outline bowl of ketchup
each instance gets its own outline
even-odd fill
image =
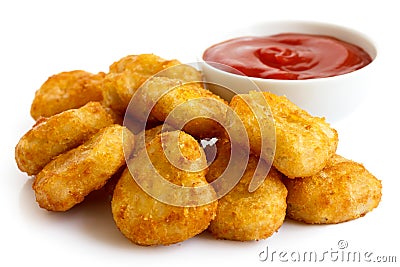
[[[336,121],[348,115],[361,103],[368,91],[377,55],[377,48],[372,39],[360,32],[343,26],[319,22],[301,21],[276,21],[262,23],[245,28],[228,35],[212,44],[203,51],[201,68],[208,88],[229,101],[234,94],[248,93],[250,91],[268,91],[280,95],[284,95],[293,102],[313,115],[325,118],[329,121]]]

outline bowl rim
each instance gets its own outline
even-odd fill
[[[280,84],[286,84],[301,83],[299,84],[315,83],[323,81],[327,81],[341,79],[346,79],[351,77],[360,75],[362,73],[369,71],[376,63],[377,59],[379,60],[377,43],[368,35],[363,32],[357,30],[340,24],[337,24],[320,21],[304,20],[271,20],[251,24],[245,27],[238,28],[236,33],[229,38],[229,37],[224,40],[218,41],[203,50],[200,59],[201,63],[212,69],[214,71],[233,78],[244,78],[253,80],[255,82],[264,83],[266,82]],[[256,28],[269,26],[273,25],[284,25],[286,28],[294,25],[298,27],[323,27],[338,31],[345,32],[348,34],[356,35],[370,46],[373,53],[366,51],[371,56],[372,60],[368,65],[354,71],[334,76],[297,80],[291,80],[275,79],[254,77],[232,73],[219,69],[210,64],[214,64],[224,65],[220,63],[211,61],[205,61],[203,57],[205,50],[214,45],[237,37],[246,36],[245,34],[238,35],[238,32],[252,31]],[[262,36],[262,34],[249,34],[248,36]],[[276,34],[280,33],[289,32],[291,31],[277,31]],[[303,32],[294,30],[293,33],[305,33],[303,30]],[[332,36],[329,33],[324,35]],[[361,48],[365,50],[365,46]],[[332,37],[339,38],[334,36]]]

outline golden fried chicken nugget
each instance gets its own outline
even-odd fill
[[[109,125],[113,124],[113,118],[99,102],[91,102],[78,109],[71,109],[47,118],[43,118],[36,122],[32,129],[27,132],[19,141],[15,149],[15,158],[18,166],[21,171],[28,173],[28,175],[35,175],[49,162],[58,155],[78,146],[87,140],[92,135],[102,128]]]
[[[195,68],[189,65],[185,64],[179,64],[181,65],[176,65],[172,67],[170,67],[164,70],[157,74],[157,76],[166,77],[173,79],[177,79],[184,82],[202,82],[203,78],[201,72],[199,71]]]
[[[152,140],[159,134],[163,132],[174,131],[175,129],[171,126],[166,124],[162,124],[152,128],[142,131],[136,135],[136,140],[134,149],[132,153],[133,156],[136,156],[145,146],[148,143]]]
[[[202,83],[198,82],[190,83],[184,83],[180,80],[163,77],[152,77],[139,89],[132,100],[129,110],[127,111],[130,115],[135,116],[141,120],[145,120],[149,114],[160,121],[164,121],[178,129],[182,129],[186,132],[196,137],[213,137],[213,132],[220,129],[219,124],[214,120],[216,118],[224,122],[228,105],[223,99],[202,87]]]
[[[91,101],[102,101],[103,97],[102,92],[102,85],[105,74],[101,72],[97,74],[93,74],[82,70],[74,70],[76,71],[62,72],[52,76],[36,91],[34,100],[31,106],[31,116],[36,120],[42,117],[49,117],[66,110],[80,107]]]
[[[161,133],[153,139],[134,157],[128,163],[129,168],[124,171],[114,191],[112,202],[112,211],[115,222],[121,233],[134,243],[145,246],[156,245],[167,245],[180,242],[192,237],[204,231],[214,217],[217,206],[215,193],[210,185],[205,191],[195,193],[197,188],[208,185],[205,178],[207,168],[196,171],[189,171],[180,169],[169,162],[163,151],[163,147],[167,150],[172,149],[167,141],[175,137],[179,140],[177,146],[186,160],[199,160],[205,164],[205,156],[196,140],[186,133],[179,131]],[[156,173],[160,174],[165,180],[177,188],[174,192],[158,180]],[[207,204],[197,205],[204,194],[198,193],[204,193],[215,199]],[[180,202],[185,198],[194,205],[180,205],[171,202]],[[193,189],[191,194],[186,194],[183,189]],[[145,160],[148,154],[150,162]],[[165,198],[165,194],[170,196]],[[140,181],[140,187],[137,182]]]
[[[224,172],[228,166],[229,162],[231,159],[231,144],[228,138],[222,138],[221,139],[217,139],[215,143],[212,146],[211,144],[209,150],[214,149],[214,157],[209,167],[208,171],[206,175],[206,180],[210,183],[221,177]],[[206,146],[205,151],[207,148]]]
[[[250,155],[247,167],[241,179],[235,187],[218,201],[218,206],[215,219],[211,222],[208,229],[216,238],[243,241],[264,239],[270,236],[280,228],[283,223],[286,213],[286,201],[287,191],[281,180],[282,176],[273,166],[261,185],[252,193],[249,192],[249,185],[257,166],[259,159],[253,155]],[[227,166],[230,159],[230,142],[222,139],[217,141],[217,156],[214,162],[210,165],[207,180],[210,182],[218,179]]]
[[[67,152],[57,157],[44,167],[37,175],[32,186],[35,192],[36,200],[41,208],[51,211],[64,211],[68,210],[78,203],[82,202],[89,193],[102,187],[113,174],[117,172],[119,168],[125,164],[124,150],[133,149],[134,141],[134,136],[126,127],[115,124],[104,128],[94,135],[86,142],[78,147]]]
[[[190,116],[196,117],[196,119],[191,120],[186,123],[183,129],[186,132],[197,138],[203,139],[206,138],[222,137],[226,135],[226,132],[224,126],[229,123],[227,119],[227,109],[229,109],[228,102],[219,96],[206,89],[202,88],[202,83],[196,83],[201,93],[202,100],[196,103],[192,106],[188,104],[183,106],[179,112],[186,115],[184,116],[187,121]]]
[[[104,101],[105,105],[122,114],[124,114],[132,96],[136,91],[148,78],[169,67],[180,64],[180,62],[176,60],[166,60],[153,54],[143,54],[139,55],[129,55],[112,64],[109,69],[109,73],[105,77],[103,89]]]
[[[248,96],[253,97],[258,97],[262,94],[268,104],[274,120],[276,140],[276,147],[273,165],[281,172],[290,178],[310,176],[316,174],[325,166],[336,150],[338,141],[338,136],[336,131],[322,118],[314,117],[291,102],[285,96],[278,96],[268,92],[250,92],[250,95],[237,95],[232,98],[230,105],[237,113],[242,120],[248,133],[249,137],[250,146],[253,152],[263,157],[263,151],[260,151],[260,129],[257,125],[257,118],[243,99]]]
[[[178,79],[175,87],[162,96],[159,100],[154,107],[152,112],[155,117],[161,121],[165,120],[177,106],[194,99],[205,98],[219,102],[226,105],[226,101],[201,86],[201,83],[187,83],[181,84]],[[212,109],[215,104],[215,101],[210,101],[210,105],[206,106],[207,102],[201,103],[199,107],[195,107],[188,105],[186,109],[184,109],[185,113],[178,115],[185,116],[186,112],[191,112],[194,118],[202,114],[203,109]],[[151,81],[156,81],[161,87],[165,80],[171,80],[170,78],[156,77]],[[215,108],[216,112],[220,112],[222,117],[224,110],[219,111],[220,107],[217,108],[219,109]]]
[[[292,179],[283,179],[288,190],[287,205],[287,216],[295,220],[311,224],[331,224],[343,222],[355,219],[363,216],[378,206],[381,198],[381,182],[360,164],[344,158],[338,155],[334,155],[330,160],[325,168],[317,174],[309,177]]]

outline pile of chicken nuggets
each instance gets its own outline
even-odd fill
[[[206,230],[219,239],[246,241],[268,238],[280,228],[286,217],[309,224],[324,224],[339,223],[359,218],[378,206],[381,198],[381,182],[360,164],[336,154],[339,134],[323,118],[313,117],[284,97],[267,92],[253,92],[237,95],[228,101],[209,91],[202,81],[201,72],[189,65],[182,64],[177,60],[166,60],[153,54],[128,55],[112,64],[107,72],[94,74],[80,70],[64,72],[51,76],[36,92],[31,108],[31,115],[36,122],[20,140],[15,149],[15,158],[19,169],[34,178],[32,187],[40,207],[50,211],[67,211],[83,201],[90,192],[109,186],[111,194],[111,208],[115,224],[123,235],[134,243],[145,246],[174,244],[195,236]],[[245,155],[244,167],[239,173],[239,178],[229,184],[229,173],[227,181],[217,183],[228,167],[234,152],[233,147],[248,147],[250,152]],[[260,162],[269,167],[254,191],[249,189]],[[242,135],[233,122],[234,118],[240,119],[246,138],[236,138]],[[204,140],[215,140],[207,146],[201,145]],[[257,101],[257,108],[251,105]]]

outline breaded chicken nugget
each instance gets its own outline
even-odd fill
[[[263,95],[269,107],[274,119],[276,139],[276,147],[273,165],[281,172],[290,178],[309,176],[316,174],[325,166],[336,150],[338,141],[338,136],[336,131],[322,118],[314,117],[291,102],[285,96],[277,96],[268,92],[259,93],[251,91],[249,95],[238,95],[233,97],[230,105],[237,113],[241,117],[249,135],[249,139],[251,148],[256,154],[260,154],[263,158],[263,151],[260,151],[260,128],[257,127],[257,118],[243,99],[248,96],[254,98]]]
[[[208,229],[216,238],[242,241],[263,239],[269,237],[280,228],[283,223],[286,213],[286,201],[287,191],[281,180],[281,175],[276,169],[272,167],[262,183],[254,192],[250,193],[249,188],[250,182],[253,177],[255,171],[259,160],[254,155],[250,155],[247,167],[239,183],[226,195],[219,199],[216,218],[210,224]],[[229,142],[219,139],[218,144],[217,159],[210,165],[207,177],[207,181],[213,181],[219,177],[225,169],[230,158],[230,147]]]
[[[31,106],[31,116],[36,120],[42,117],[49,117],[66,110],[80,107],[91,101],[102,101],[103,97],[102,92],[102,84],[105,74],[101,72],[97,74],[93,74],[82,70],[74,70],[76,71],[63,72],[52,76],[35,92],[35,97]]]
[[[211,92],[203,88],[201,83],[197,82],[193,83],[184,83],[179,80],[166,77],[152,77],[138,90],[132,99],[128,112],[129,114],[145,121],[149,114],[160,121],[164,121],[168,119],[167,123],[178,129],[182,129],[186,132],[196,137],[204,137],[211,134],[215,131],[220,129],[219,125],[214,119],[216,118],[224,122],[226,116],[227,104],[224,100]]]
[[[355,219],[361,217],[378,206],[381,198],[381,182],[375,177],[362,165],[337,155],[334,155],[324,169],[317,174],[309,177],[292,179],[283,179],[288,190],[287,205],[287,216],[292,219],[312,224],[331,224],[343,222]]]
[[[44,167],[35,178],[32,188],[34,189],[37,201],[40,207],[52,211],[66,211],[82,201],[89,193],[102,187],[113,174],[117,172],[119,168],[125,164],[124,150],[133,149],[134,141],[133,134],[128,131],[125,127],[115,124],[102,129],[82,145],[59,156]]]
[[[177,79],[184,82],[202,82],[203,78],[201,72],[199,71],[195,68],[189,65],[185,64],[180,64],[168,68],[164,70],[157,74],[157,76],[163,77],[167,77],[173,79]]]
[[[260,157],[270,164],[273,163],[276,145],[276,130],[272,112],[263,94],[261,93],[255,93],[251,92],[250,94],[243,94],[234,96],[231,100],[230,105],[235,115],[239,117],[240,121],[242,122],[247,133],[247,137],[237,133],[238,127],[237,123],[232,123],[232,126],[228,129],[232,136],[236,136],[239,143],[249,143],[251,152],[258,157]]]
[[[134,149],[132,153],[133,156],[136,156],[146,145],[148,143],[153,139],[159,134],[163,132],[172,131],[176,130],[171,126],[166,124],[162,124],[144,131],[142,131],[135,136],[135,140],[136,140]]]
[[[135,92],[148,78],[169,67],[180,64],[180,62],[176,60],[166,60],[153,54],[142,54],[140,55],[129,55],[112,64],[109,69],[109,73],[105,76],[103,91],[105,105],[122,114],[124,114],[132,96]]]
[[[162,95],[162,96],[159,100],[154,107],[152,112],[155,117],[161,121],[165,121],[165,120],[171,113],[176,107],[188,101],[200,98],[205,98],[216,101],[210,101],[208,106],[206,102],[202,103],[201,102],[202,106],[198,107],[189,106],[185,111],[192,113],[194,119],[196,116],[203,115],[204,109],[212,109],[214,105],[218,102],[226,105],[226,101],[201,86],[201,83],[180,83],[179,80],[175,80],[176,86],[171,90]],[[165,80],[172,80],[169,78],[160,77],[156,77],[151,80],[151,82],[155,82],[155,86],[160,86],[161,90]],[[215,112],[220,112],[222,117],[224,111],[221,107],[217,107]],[[186,114],[178,114],[183,116]]]
[[[212,162],[209,166],[209,169],[206,175],[206,180],[210,183],[221,177],[221,176],[224,172],[228,166],[229,162],[231,159],[231,144],[229,140],[230,139],[222,138],[216,141],[213,146],[216,151],[213,153],[215,153],[215,157]]]
[[[141,150],[138,155],[131,159],[128,163],[129,168],[124,171],[114,191],[112,202],[112,211],[115,222],[121,233],[134,243],[147,246],[152,245],[167,245],[180,242],[192,237],[204,231],[214,217],[217,206],[217,200],[198,206],[199,198],[203,198],[205,193],[215,198],[213,189],[209,186],[206,191],[196,192],[196,188],[209,185],[205,179],[206,169],[191,172],[180,169],[170,163],[164,153],[163,148],[170,149],[168,140],[177,137],[179,141],[178,146],[184,158],[190,160],[200,159],[205,164],[205,156],[196,140],[184,132],[174,131],[160,134],[146,145],[146,149]],[[157,179],[156,172],[161,175],[169,185],[175,186],[177,190],[172,190]],[[192,201],[193,205],[175,205],[183,199]],[[191,194],[187,194],[185,189],[190,189]],[[151,162],[144,160],[148,156]],[[145,192],[151,192],[151,196]],[[167,199],[172,202],[163,201]],[[140,187],[137,182],[140,181]]]
[[[18,166],[21,171],[28,173],[28,175],[35,175],[49,162],[56,156],[69,150],[81,144],[103,127],[113,124],[113,118],[102,106],[99,102],[91,102],[78,109],[73,109],[65,111],[48,118],[43,118],[36,122],[32,129],[27,132],[20,140],[15,149],[15,158]]]

